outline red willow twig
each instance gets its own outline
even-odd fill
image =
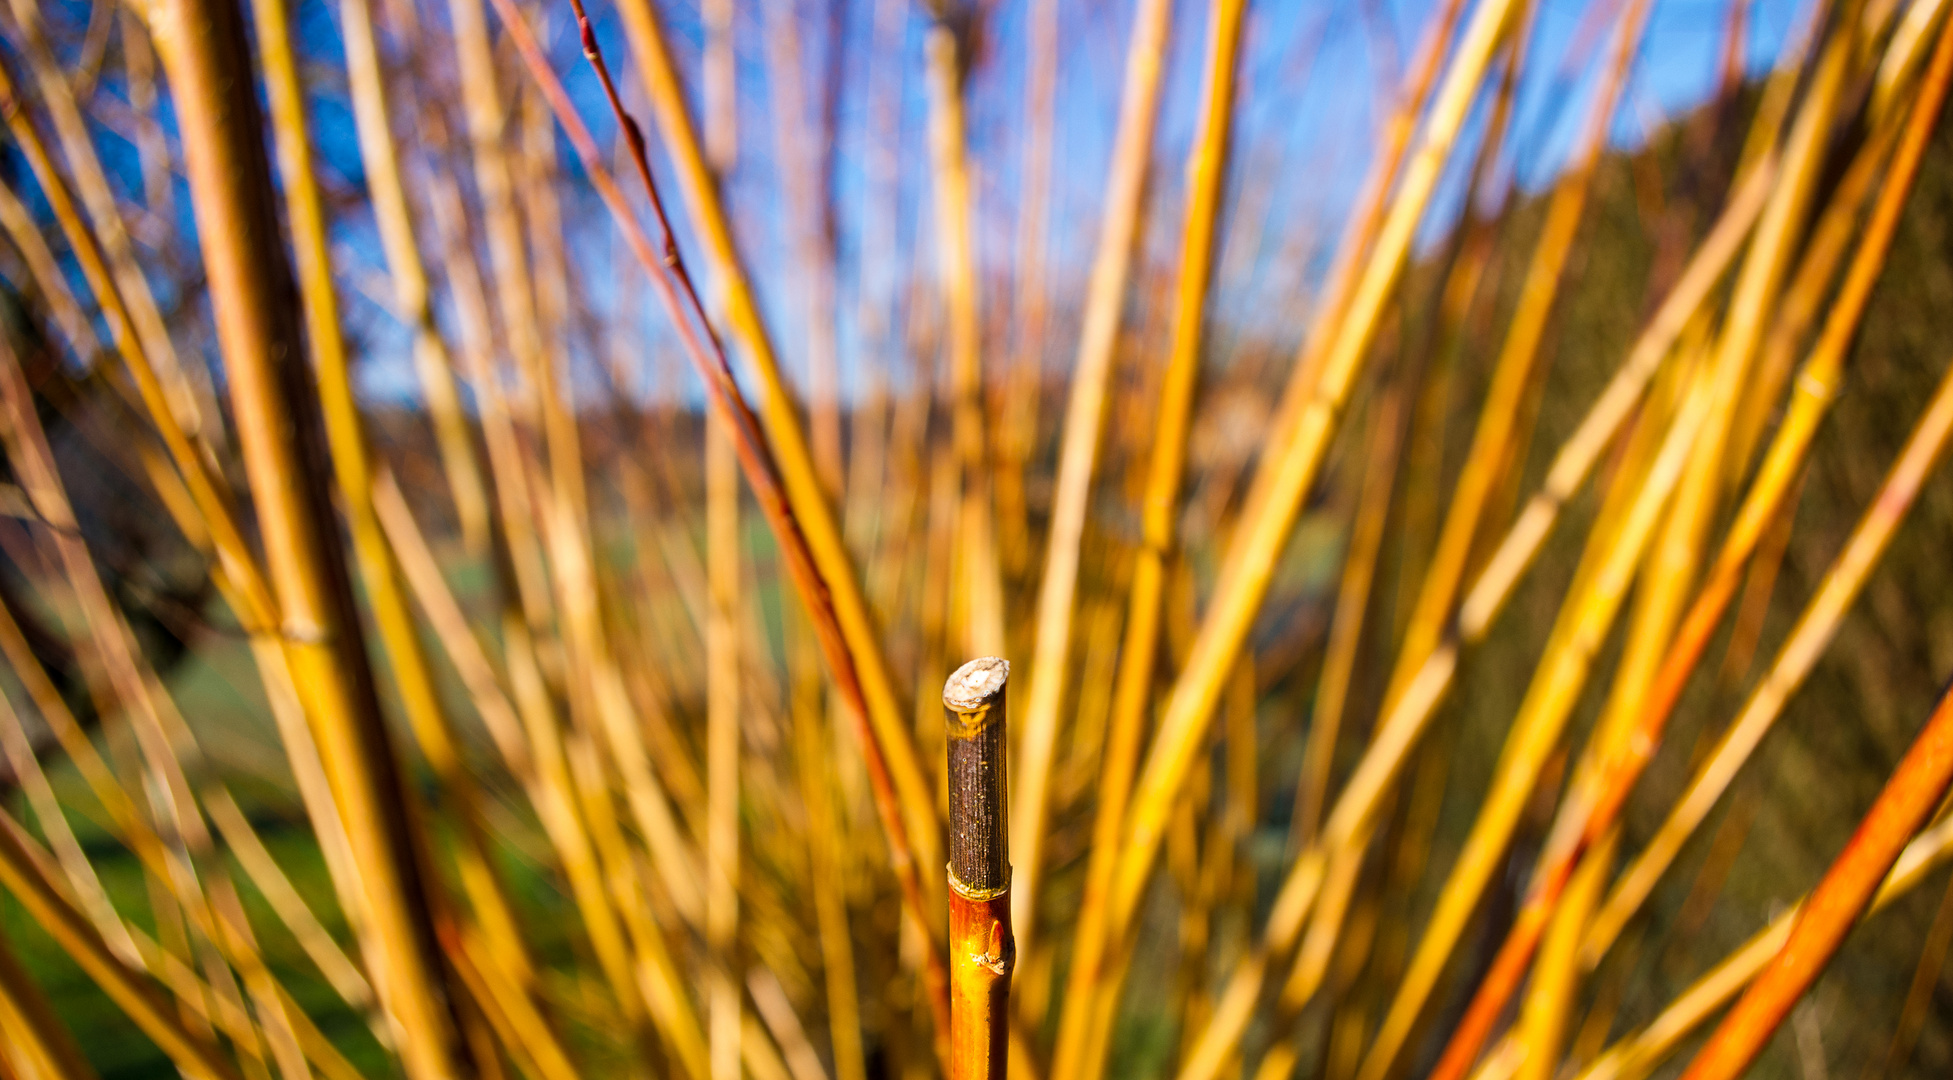
[[[494,0],[494,5],[513,42],[578,155],[582,165],[650,279],[679,336],[684,351],[733,435],[741,468],[781,550],[790,575],[808,613],[838,691],[862,745],[869,779],[906,909],[924,941],[924,983],[936,1029],[938,1058],[944,1057],[948,1027],[948,982],[945,962],[880,743],[867,719],[867,708],[854,661],[842,635],[827,584],[820,575],[798,521],[787,502],[777,464],[732,373],[722,343],[710,324],[679,249],[649,164],[642,130],[623,105],[581,0],[569,0],[577,20],[583,54],[599,78],[628,145],[632,161],[648,195],[660,235],[656,247],[637,220],[619,186],[604,165],[602,154],[513,0]]]

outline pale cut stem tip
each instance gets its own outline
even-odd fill
[[[1009,662],[999,657],[983,657],[967,662],[950,675],[944,685],[943,698],[946,708],[961,713],[973,712],[989,706],[1004,691],[1010,672]]]

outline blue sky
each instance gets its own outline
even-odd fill
[[[741,155],[726,185],[742,249],[790,378],[804,371],[801,295],[792,273],[792,228],[771,153],[774,137],[762,4],[794,5],[810,93],[829,70],[839,70],[832,176],[843,378],[854,393],[877,371],[899,387],[914,379],[918,362],[893,338],[862,331],[867,306],[892,312],[900,335],[911,265],[932,269],[920,4],[894,8],[903,23],[898,49],[875,49],[877,6],[904,0],[735,0]],[[1380,119],[1436,0],[1250,0],[1237,83],[1233,142],[1210,313],[1217,362],[1225,362],[1226,342],[1244,335],[1277,344],[1299,340],[1309,315],[1309,296],[1366,168]],[[1048,259],[1052,321],[1043,359],[1053,371],[1067,366],[1076,343],[1075,313],[1094,245],[1132,14],[1133,0],[1059,0],[1060,49]],[[1017,236],[1028,0],[984,4],[980,52],[967,89],[970,150],[977,174],[977,237],[987,310],[1007,321]],[[1538,190],[1560,170],[1606,54],[1606,33],[1578,41],[1591,2],[1610,12],[1617,0],[1539,0],[1506,173],[1521,189]],[[645,358],[632,393],[694,395],[697,389],[675,359],[663,318],[581,177],[574,176],[567,207],[577,290],[618,345]],[[1712,92],[1730,0],[1655,0],[1646,39],[1611,131],[1614,144],[1629,147]],[[1186,151],[1193,134],[1208,5],[1202,0],[1175,0],[1161,119],[1155,141],[1142,260],[1170,266],[1177,250]],[[375,399],[412,399],[414,383],[403,330],[355,285],[383,269],[370,218],[354,210],[334,222],[349,327],[362,347],[361,388]],[[323,167],[355,185],[363,179],[340,78],[315,78],[313,130]],[[567,2],[541,2],[553,58],[600,140],[616,131],[569,29]],[[1757,75],[1771,67],[1810,0],[1751,0],[1745,27],[1747,69]],[[899,85],[898,180],[892,193],[872,176],[871,83],[885,79]],[[344,71],[335,2],[300,0],[297,25],[316,72]],[[687,84],[696,87],[701,33],[695,0],[656,0]],[[636,114],[650,126],[615,12],[606,0],[594,0],[599,35]],[[1462,182],[1455,168],[1425,217],[1422,242],[1441,236],[1461,212]],[[594,385],[593,341],[571,342],[580,384]],[[896,261],[868,259],[863,248],[876,235],[893,235]],[[1460,146],[1473,146],[1484,123],[1482,101]],[[678,199],[666,161],[654,161],[670,201]],[[446,4],[426,3],[421,16],[438,26]],[[131,153],[104,146],[110,159],[132,167]],[[681,245],[699,259],[681,220]]]

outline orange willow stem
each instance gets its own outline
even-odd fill
[[[1847,846],[1800,909],[1786,942],[1763,973],[1750,985],[1685,1072],[1681,1080],[1733,1080],[1749,1067],[1790,1009],[1818,977],[1871,902],[1876,891],[1908,843],[1953,782],[1953,689],[1948,689]]]
[[[1580,1074],[1579,1080],[1640,1080],[1660,1064],[1691,1032],[1765,970],[1783,947],[1802,905],[1801,900],[1695,981],[1647,1026],[1610,1047]],[[1953,820],[1943,820],[1922,832],[1906,846],[1870,903],[1869,912],[1879,912],[1920,883],[1953,853]]]
[[[950,1080],[1006,1080],[1008,1073],[1009,990],[1016,953],[1010,911],[1011,870],[1006,806],[1007,776],[1007,662],[991,656],[967,662],[946,680],[943,695],[946,720],[949,794],[949,945],[951,960]]]
[[[732,435],[742,471],[781,551],[792,581],[808,613],[846,712],[857,727],[874,795],[907,911],[927,940],[935,941],[907,828],[876,730],[871,724],[860,680],[829,589],[787,496],[774,457],[727,364],[723,347],[710,325],[677,245],[649,166],[641,131],[623,106],[580,0],[573,0],[585,56],[605,88],[607,98],[626,135],[633,163],[647,192],[658,224],[660,242],[654,247],[604,163],[603,156],[512,0],[496,0],[496,8],[519,52],[577,152],[583,166],[648,275],[679,336],[683,349]],[[924,951],[924,989],[937,1023],[939,1049],[945,1049],[948,1026],[947,976],[942,953],[931,944]]]
[[[1465,1073],[1525,972],[1529,958],[1580,857],[1613,826],[1632,789],[1659,746],[1666,723],[1734,593],[1742,571],[1798,475],[1821,416],[1833,396],[1844,359],[1885,258],[1953,76],[1953,33],[1944,33],[1879,199],[1820,339],[1796,384],[1799,392],[1699,596],[1680,626],[1636,723],[1600,771],[1591,793],[1576,790],[1554,831],[1526,903],[1433,1072],[1431,1080],[1449,1080]]]

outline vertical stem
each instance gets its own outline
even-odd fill
[[[955,30],[941,20],[930,27],[925,41],[938,270],[947,326],[953,442],[962,474],[952,610],[961,612],[962,648],[970,652],[998,652],[1004,650],[1004,600],[996,540],[985,429],[978,284],[973,217],[975,212],[967,149],[963,92],[968,58]]]
[[[1154,674],[1167,557],[1173,545],[1205,320],[1206,301],[1232,112],[1235,64],[1245,0],[1217,0],[1209,6],[1208,42],[1199,134],[1190,150],[1188,207],[1183,227],[1170,342],[1144,496],[1141,547],[1133,578],[1125,644],[1114,696],[1112,725],[1127,743],[1117,748],[1127,777],[1137,749],[1136,732],[1143,719]],[[1058,695],[1046,691],[1047,667],[1067,664],[1069,648],[1060,653],[1056,636],[1048,647],[1041,624],[1038,662],[1033,674],[1033,713],[1024,748],[1025,789],[1019,809],[1027,818],[1019,832],[1029,845],[1020,852],[1026,867],[1027,889],[1035,891],[1050,761],[1055,745]],[[1053,1075],[1071,1080],[1076,1070],[1097,1071],[1082,1057],[1088,995],[1071,994],[1067,1002],[1068,1023],[1062,1019]],[[1097,981],[1107,933],[1119,923],[1090,923],[1074,957],[1074,985]],[[1027,931],[1033,926],[1028,898],[1023,911]],[[1123,805],[1123,783],[1110,792]],[[1122,806],[1108,806],[1104,813],[1121,814]],[[1092,895],[1087,901],[1096,909],[1102,901]]]
[[[738,466],[729,432],[720,417],[707,416],[705,458],[707,557],[710,599],[706,638],[708,675],[707,738],[706,936],[710,959],[707,999],[712,1080],[739,1080],[741,994],[734,969],[739,913],[739,810],[740,646],[739,633],[740,571]]]
[[[520,986],[534,976],[515,916],[487,852],[477,783],[462,759],[446,709],[439,696],[391,554],[373,506],[371,469],[364,426],[352,388],[351,361],[339,323],[323,202],[314,176],[303,98],[284,0],[253,0],[273,122],[307,330],[341,502],[349,522],[353,551],[401,702],[423,754],[439,778],[462,826],[456,855],[461,878],[496,958]]]
[[[340,17],[346,52],[348,85],[369,196],[394,291],[395,316],[412,329],[414,362],[467,548],[474,553],[486,552],[489,541],[488,499],[469,421],[462,408],[448,352],[435,321],[426,268],[413,227],[391,127],[386,92],[368,0],[340,0]]]
[[[949,926],[951,999],[949,1080],[1005,1080],[1008,1074],[1009,982],[1015,958],[1009,899],[1011,872],[1006,808],[1007,776],[1006,732],[1008,663],[993,656],[967,662],[948,678],[944,687],[950,799]]]
[[[241,12],[222,0],[162,0],[149,10],[177,105],[198,229],[247,472],[253,490],[285,641],[367,891],[366,951],[389,1013],[400,1026],[407,1074],[415,1080],[434,1080],[467,1071],[467,1051],[457,1038],[434,929],[434,893],[423,876],[421,839],[376,694],[325,479],[319,405],[306,376],[296,292],[279,240],[278,219]]]
[[[1054,734],[1065,695],[1081,549],[1115,349],[1127,291],[1158,104],[1171,4],[1166,0],[1140,0],[1128,49],[1123,95],[1097,248],[1089,281],[1054,490],[1049,545],[1040,586],[1025,745],[1035,746],[1049,727]],[[1104,938],[1094,930],[1113,866],[1125,797],[1138,759],[1142,710],[1113,708],[1104,756],[1083,901],[1074,931],[1074,961],[1065,997],[1072,1035],[1068,1040],[1061,1025],[1060,1046],[1075,1048],[1085,1010],[1069,1003],[1090,996],[1088,983],[1096,977],[1096,952]],[[1030,932],[1037,888],[1034,871],[1020,885],[1022,899],[1015,900],[1017,923]],[[1020,805],[1018,850],[1028,850],[1024,823],[1037,818]],[[1053,1076],[1068,1075],[1059,1058],[1054,1060]]]

